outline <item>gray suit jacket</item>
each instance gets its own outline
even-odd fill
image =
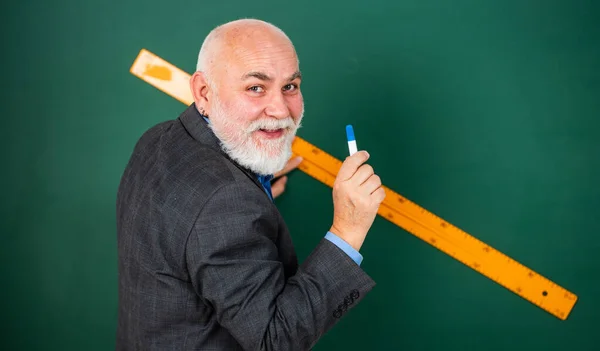
[[[117,198],[118,266],[118,322],[116,350],[308,350],[349,310],[357,304],[374,285],[370,277],[345,253],[326,239],[321,239],[304,263],[299,266],[288,229],[276,207],[264,191],[255,174],[235,163],[220,149],[218,141],[192,103],[177,119],[158,124],[144,133],[136,145],[122,177]]]

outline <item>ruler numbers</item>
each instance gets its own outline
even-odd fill
[[[577,296],[497,250],[384,186],[387,195],[379,210],[378,214],[426,242],[511,291],[561,319],[566,319],[577,300]],[[131,73],[188,106],[193,100],[188,85],[190,75],[143,48],[130,69]],[[302,156],[305,160],[297,167],[302,171],[332,188],[342,162],[322,150],[297,136],[292,144],[293,156]]]

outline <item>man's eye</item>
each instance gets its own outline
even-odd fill
[[[287,91],[294,91],[298,89],[298,88],[297,84],[286,84],[288,85],[284,86],[284,90]]]
[[[262,87],[258,86],[253,86],[248,89],[253,92],[260,93],[264,91]]]

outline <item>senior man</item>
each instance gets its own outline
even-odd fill
[[[211,31],[202,44],[198,57],[197,70],[189,80],[194,101],[178,118],[157,124],[144,133],[136,144],[122,177],[117,198],[119,301],[116,350],[308,350],[374,287],[375,282],[360,268],[362,257],[359,251],[385,196],[380,179],[366,162],[369,154],[361,151],[345,159],[333,187],[333,222],[306,260],[299,266],[288,228],[273,202],[271,179],[297,167],[297,160],[291,159],[291,144],[303,117],[304,105],[300,87],[302,78],[295,49],[288,37],[274,25],[259,20],[243,19],[224,24]],[[283,183],[274,183],[278,196],[283,190]]]

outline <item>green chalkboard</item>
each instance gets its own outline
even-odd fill
[[[579,300],[568,319],[561,321],[382,218],[377,218],[362,249],[364,269],[378,282],[374,290],[315,346],[315,350],[593,350],[600,348],[600,216],[600,3],[593,1],[439,0],[305,1],[301,2],[263,1],[66,1],[50,2],[36,0],[3,5],[2,104],[1,173],[2,191],[0,231],[2,344],[6,350],[113,350],[117,301],[115,201],[119,179],[135,142],[146,129],[160,121],[177,117],[186,106],[130,74],[128,70],[140,49],[145,48],[192,74],[203,37],[216,25],[242,17],[260,18],[280,26],[295,43],[301,62],[306,112],[299,136],[342,160],[347,154],[344,125],[353,123],[359,148],[369,150],[371,164],[387,186],[578,295]],[[332,224],[332,190],[298,170],[290,175],[287,192],[276,201],[290,228],[300,260],[304,259]]]

